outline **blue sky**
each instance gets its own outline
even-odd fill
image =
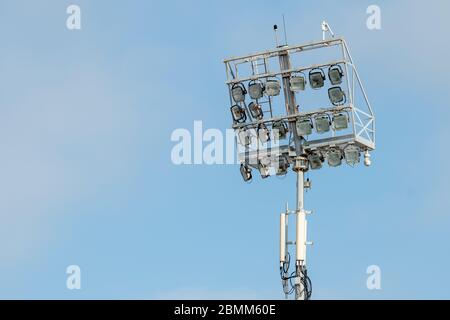
[[[242,182],[237,165],[174,166],[170,160],[172,131],[178,128],[192,129],[195,120],[202,120],[205,128],[227,129],[230,125],[223,58],[270,48],[274,46],[271,28],[286,14],[289,43],[300,43],[321,38],[320,23],[324,19],[347,40],[377,116],[377,150],[372,155],[373,167],[324,169],[309,175],[315,185],[305,198],[307,208],[316,210],[309,220],[309,237],[316,244],[307,252],[315,299],[441,299],[450,297],[448,272],[450,232],[450,170],[446,163],[450,153],[446,147],[450,136],[448,84],[450,44],[445,40],[450,4],[445,1],[317,1],[247,2],[177,1],[42,1],[0,0],[0,147],[0,298],[79,299],[109,298],[140,299],[180,298],[283,298],[278,272],[278,215],[287,200],[294,204],[294,174],[282,179],[256,180],[250,185]],[[72,3],[82,7],[82,31],[69,31],[66,27],[66,7]],[[366,7],[372,3],[381,6],[382,30],[372,32],[366,28]],[[366,287],[366,268],[374,263],[382,269],[382,291],[369,291]],[[82,290],[69,291],[66,287],[66,266],[78,264],[82,271]]]

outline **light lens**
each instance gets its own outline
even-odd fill
[[[328,116],[329,115],[320,115],[315,117],[315,126],[317,133],[321,134],[326,132],[330,131],[330,120]]]
[[[234,121],[240,123],[245,122],[246,120],[246,115],[245,110],[241,107],[237,105],[235,105],[230,108],[232,115]]]
[[[244,146],[248,146],[251,142],[251,138],[252,136],[250,132],[246,130],[241,130],[238,132],[238,136],[240,144]]]
[[[272,126],[274,137],[277,139],[285,139],[288,131],[287,127],[285,123],[281,121],[275,121]]]
[[[345,102],[345,94],[340,87],[333,87],[328,90],[328,92],[329,98],[332,104],[335,105],[339,105]]]
[[[259,104],[252,102],[251,102],[248,107],[249,107],[252,117],[258,120],[261,120],[263,117],[263,112],[261,107]]]
[[[336,130],[343,130],[348,128],[348,118],[347,114],[343,113],[341,114],[335,114],[333,117],[333,128]]]
[[[306,82],[304,77],[302,76],[294,76],[290,78],[290,87],[291,91],[298,92],[296,91],[301,91],[305,90],[305,88]]]
[[[275,173],[279,176],[284,175],[286,174],[288,169],[290,165],[286,157],[285,156],[281,156],[278,158],[278,162],[277,173]]]
[[[296,123],[296,126],[298,135],[303,136],[307,136],[311,134],[312,132],[312,127],[313,127],[310,119],[308,118],[304,118],[302,119],[298,119]]]
[[[331,167],[336,167],[341,165],[342,163],[342,154],[340,150],[338,149],[330,149],[330,150],[327,154],[328,165]]]
[[[269,131],[265,125],[261,125],[258,130],[258,136],[261,142],[264,143],[268,142],[270,140],[270,136]]]
[[[281,88],[279,82],[276,80],[268,80],[266,83],[265,87],[265,91],[268,96],[277,96],[280,94],[280,90]]]
[[[248,89],[250,97],[253,99],[260,99],[263,95],[263,91],[264,91],[262,83],[258,82],[254,82],[250,84],[249,85]]]
[[[245,94],[246,94],[245,90],[241,84],[238,84],[233,86],[231,91],[232,93],[233,100],[237,103],[243,102],[245,99]]]
[[[322,168],[322,164],[323,160],[322,156],[319,153],[315,152],[311,154],[308,157],[310,167],[312,170],[316,170]]]
[[[360,161],[360,151],[358,147],[354,146],[350,146],[346,148],[345,147],[344,153],[346,161],[348,165],[353,166],[359,163]]]
[[[309,80],[310,84],[313,89],[318,89],[323,87],[325,78],[323,72],[321,71],[311,71],[309,74]]]
[[[339,66],[331,66],[328,73],[330,81],[332,84],[333,85],[338,85],[342,83],[342,79],[343,75],[342,70]]]
[[[270,171],[268,166],[261,163],[259,165],[259,170],[262,178],[264,179],[270,176]]]
[[[244,181],[247,182],[251,180],[252,180],[252,176],[251,169],[248,167],[242,164],[241,163],[240,172]]]

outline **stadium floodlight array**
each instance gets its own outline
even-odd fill
[[[268,97],[275,97],[279,95],[281,90],[281,86],[279,80],[275,77],[267,77],[269,78],[255,79],[248,81],[248,90],[244,83],[238,82],[233,83],[230,89],[230,93],[233,101],[239,105],[245,103],[247,93],[251,99],[256,101],[248,105],[258,106],[260,105],[256,102],[265,95]],[[335,106],[343,105],[346,101],[346,94],[343,89],[339,86],[343,82],[344,72],[342,66],[338,64],[336,65],[331,65],[328,70],[328,79],[333,86],[328,89],[328,94],[330,102]],[[321,68],[312,68],[309,73],[309,82],[312,89],[319,90],[325,86],[326,80],[325,71]],[[305,91],[307,83],[305,75],[302,71],[292,72],[289,81],[289,89],[293,92]],[[251,108],[252,118],[260,120],[261,114],[254,116]],[[233,118],[235,118],[234,110],[232,108]],[[248,119],[245,117],[244,123]],[[238,122],[241,121],[233,120]]]
[[[370,151],[375,150],[375,117],[345,40],[339,37],[335,37],[327,23],[323,21],[322,28],[324,36],[322,40],[296,46],[280,45],[274,49],[258,53],[225,59],[231,116],[238,143],[241,176],[246,183],[253,179],[252,170],[256,170],[264,180],[273,175],[286,175],[290,167],[295,172],[297,179],[297,208],[291,212],[287,207],[280,219],[280,268],[285,296],[295,292],[296,299],[309,299],[311,295],[311,282],[307,274],[306,264],[307,226],[306,216],[309,212],[304,209],[304,189],[311,186],[309,179],[304,181],[304,174],[309,170],[317,171],[327,166],[333,168],[341,166],[344,162],[353,167],[359,164],[363,154],[365,166],[370,166]],[[335,50],[336,58],[330,61],[319,61],[313,65],[292,65],[291,61],[306,61],[300,57],[304,52],[319,50]],[[296,98],[301,95],[319,95],[321,90],[328,94],[329,105],[297,105]],[[296,215],[296,241],[287,240],[288,220],[289,215]],[[295,269],[294,273],[289,272],[290,260],[289,245],[296,247]],[[325,37],[326,32],[331,33],[330,39]],[[294,60],[294,55],[300,58]]]

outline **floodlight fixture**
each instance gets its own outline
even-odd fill
[[[326,78],[323,70],[319,68],[315,68],[317,69],[312,69],[309,74],[309,81],[312,88],[316,90],[321,88],[324,86],[324,82]]]
[[[232,115],[233,119],[235,123],[243,123],[245,122],[247,118],[246,113],[244,108],[238,105],[234,105],[230,108]]]
[[[270,79],[266,81],[265,87],[265,91],[266,95],[270,97],[273,96],[278,96],[280,93],[281,87],[279,81],[276,79]]]
[[[249,130],[241,129],[238,133],[239,143],[244,146],[247,146],[251,144],[252,136]]]
[[[231,91],[233,99],[236,103],[244,102],[245,100],[245,96],[247,92],[244,85],[241,83],[236,83],[232,85]]]
[[[329,88],[328,92],[329,98],[332,104],[336,106],[344,104],[346,101],[346,96],[343,90],[338,86],[333,87]]]
[[[265,179],[269,177],[270,175],[270,171],[268,165],[264,164],[261,161],[258,166],[259,171],[262,179]]]
[[[339,65],[331,65],[328,71],[328,76],[330,81],[332,85],[338,85],[342,83],[342,80],[344,73],[341,66]]]
[[[305,118],[299,118],[296,123],[296,127],[298,135],[303,136],[307,136],[311,134],[312,132],[313,126],[311,118],[307,117]]]
[[[305,90],[306,82],[306,81],[305,77],[303,73],[300,74],[291,76],[290,81],[290,90],[294,92],[303,91]]]
[[[259,126],[257,132],[259,140],[262,142],[260,143],[265,143],[269,141],[270,139],[270,133],[266,125],[262,124],[260,125]]]
[[[279,140],[287,138],[286,137],[288,132],[288,128],[285,122],[283,121],[276,121],[272,124],[272,128],[274,135],[275,139]]]
[[[327,157],[328,165],[331,167],[336,167],[341,165],[342,163],[342,158],[343,158],[341,150],[337,148],[330,148],[330,149],[327,153]]]
[[[279,177],[280,176],[287,174],[287,171],[290,165],[288,160],[286,156],[282,155],[278,158],[278,165],[276,169],[276,173]]]
[[[254,102],[251,102],[248,106],[249,109],[251,114],[254,119],[261,120],[263,117],[263,113],[262,109],[260,105]]]
[[[258,80],[253,80],[255,81],[251,81],[248,86],[248,91],[249,95],[251,98],[256,100],[262,98],[263,96],[264,90],[264,86],[262,82]]]
[[[316,170],[322,168],[322,164],[324,160],[323,156],[317,151],[313,151],[308,157],[308,159],[310,167],[312,170]]]
[[[314,117],[315,124],[315,128],[317,132],[317,133],[322,134],[326,132],[330,131],[331,122],[330,117],[328,114],[319,114]]]
[[[251,181],[252,180],[252,176],[251,169],[247,166],[241,163],[240,172],[244,181],[247,182]]]
[[[347,164],[351,166],[354,166],[360,162],[360,150],[357,146],[353,145],[348,145],[344,150],[344,154]]]
[[[338,131],[339,130],[343,130],[348,128],[349,122],[349,117],[347,113],[338,113],[334,114],[332,119],[333,125],[333,129]]]

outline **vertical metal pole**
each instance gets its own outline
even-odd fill
[[[304,175],[303,171],[299,170],[297,172],[297,213],[304,210]]]
[[[297,204],[296,213],[297,219],[296,242],[296,273],[297,277],[295,283],[295,300],[304,300],[306,299],[304,287],[302,280],[300,276],[302,274],[302,270],[305,266],[306,248],[306,241],[305,236],[306,220],[304,208],[304,172],[301,170],[297,170]]]
[[[286,107],[286,111],[288,115],[292,115],[297,113],[297,106],[295,97],[294,93],[290,90],[290,74],[284,74],[282,78],[283,80],[283,87]],[[289,126],[294,138],[294,142],[296,151],[296,155],[299,156],[303,154],[302,142],[302,138],[298,134],[296,128],[295,122],[289,122]],[[281,71],[288,70],[291,68],[290,63],[290,59],[287,51],[279,54],[280,67]]]
[[[288,203],[286,203],[285,222],[284,229],[285,227],[285,240],[283,244],[284,245],[285,257],[285,262],[291,263],[288,261],[289,249],[288,243],[289,239],[289,215],[290,215]],[[288,272],[284,272],[283,274],[285,278],[289,277],[289,273]],[[289,280],[285,280],[284,286],[285,285],[286,287],[289,283]],[[287,294],[285,294],[285,299],[289,299],[289,295]]]
[[[304,208],[304,172],[301,170],[297,170],[297,204],[296,208],[297,224],[296,251],[296,260],[295,299],[298,300],[304,300],[307,298],[304,286],[303,284],[302,273],[305,267],[306,245],[305,233],[306,223]],[[295,96],[290,87],[290,74],[283,74],[282,78],[287,115],[292,115],[298,113]],[[297,133],[296,122],[289,122],[290,129],[293,135],[296,154],[296,159],[299,159],[303,154],[303,141],[301,136]],[[288,50],[279,54],[280,67],[281,71],[288,70],[291,68]]]
[[[288,241],[289,237],[288,238],[289,222],[289,213],[288,204],[286,204],[286,219],[285,223],[286,223],[285,227],[286,241],[284,245],[285,245],[286,258],[288,257],[289,251]],[[289,273],[287,272],[283,275],[287,278],[289,275]],[[286,294],[285,294],[285,299],[288,299],[290,295]],[[290,280],[286,280],[286,285],[288,285],[289,281]],[[289,262],[290,264],[290,261]]]
[[[287,46],[288,44],[287,37],[286,26],[284,13],[282,16],[283,22],[284,35],[285,41],[285,45]]]

